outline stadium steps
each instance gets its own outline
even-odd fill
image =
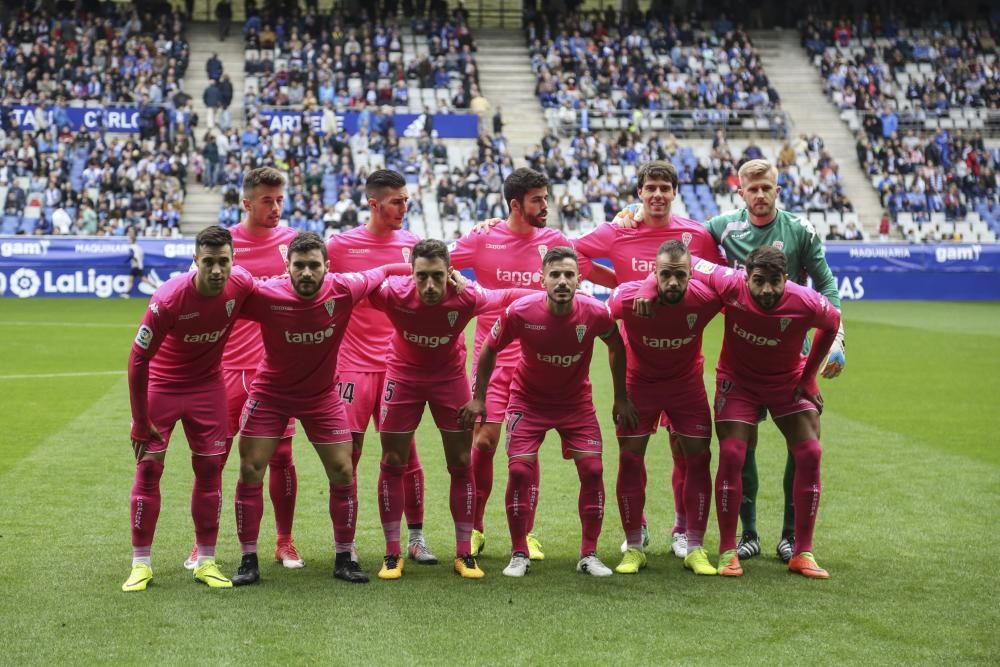
[[[223,203],[221,190],[210,192],[200,184],[192,180],[187,184],[187,188],[180,228],[183,236],[192,237],[205,227],[218,223],[218,215]]]
[[[508,140],[508,150],[512,157],[515,167],[526,166],[524,157],[541,138],[544,133],[545,121],[543,110],[535,94],[536,78],[531,69],[529,55],[520,32],[515,30],[483,29],[475,32],[477,47],[476,60],[480,76],[481,92],[491,103],[491,117],[486,119],[485,130],[492,134],[492,114],[500,106],[504,122],[504,133]]]
[[[207,128],[208,113],[202,101],[203,94],[209,83],[205,67],[208,60],[213,53],[217,53],[223,64],[223,72],[228,74],[233,86],[233,98],[230,108],[234,127],[243,128],[243,107],[245,50],[241,32],[238,25],[234,25],[230,38],[223,42],[219,42],[217,23],[200,22],[190,24],[187,29],[190,52],[190,63],[184,79],[184,90],[193,97],[193,106],[200,120],[196,133],[199,146]]]
[[[798,33],[793,30],[750,31],[750,36],[761,57],[762,63],[772,85],[780,95],[782,109],[789,114],[791,123],[790,136],[801,134],[818,134],[823,140],[825,148],[838,164],[844,190],[854,207],[866,238],[878,238],[878,226],[883,210],[878,196],[859,164],[855,148],[856,140],[848,127],[840,118],[837,110],[825,94],[820,74],[810,61],[807,52],[800,46]]]

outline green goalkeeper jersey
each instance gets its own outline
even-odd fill
[[[743,267],[750,252],[756,248],[764,246],[772,246],[781,250],[787,257],[789,278],[804,285],[806,276],[812,279],[815,289],[824,295],[839,311],[841,303],[836,282],[826,260],[821,240],[810,223],[794,214],[778,209],[775,220],[763,227],[756,227],[750,222],[747,208],[742,208],[714,217],[706,223],[708,230],[725,251],[731,267]]]

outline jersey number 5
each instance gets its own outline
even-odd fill
[[[394,388],[397,381],[388,381],[386,384],[383,399],[386,402],[390,402],[392,398],[394,393]]]

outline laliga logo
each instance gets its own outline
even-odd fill
[[[13,295],[22,298],[29,298],[35,296],[38,292],[41,285],[41,281],[36,271],[29,268],[19,268],[10,278],[10,289]]]

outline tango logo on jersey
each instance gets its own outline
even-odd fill
[[[765,336],[761,336],[745,330],[741,328],[738,324],[734,322],[732,331],[738,336],[753,345],[762,346],[776,346],[781,343],[781,338],[769,338]]]
[[[436,348],[442,345],[448,344],[451,340],[451,336],[431,336],[414,334],[404,330],[402,334],[404,340],[422,347]]]
[[[187,343],[215,343],[222,337],[228,328],[228,325],[217,331],[195,334],[185,334],[182,340]]]
[[[791,318],[780,318],[779,324],[780,326],[780,331],[783,332],[785,331],[791,322]]]
[[[231,317],[235,306],[235,299],[229,299],[225,304],[227,315]]]
[[[783,250],[783,241],[779,240],[775,240],[772,244],[772,246],[778,250]]]
[[[498,268],[496,272],[496,276],[498,280],[510,284],[522,286],[535,286],[541,283],[542,276],[539,271],[532,272],[530,271],[506,271]]]
[[[279,253],[283,260],[287,262],[288,256],[288,246],[284,244],[280,244],[278,247]]]
[[[544,259],[545,256],[548,251],[548,246],[543,244],[540,245],[536,247],[539,253],[540,257]]]
[[[693,336],[681,338],[652,338],[644,335],[642,340],[646,346],[656,349],[678,349],[694,340]]]
[[[718,265],[715,264],[706,260],[699,260],[695,266],[694,270],[702,273],[709,274],[714,272]]]
[[[318,344],[322,343],[333,335],[334,331],[334,327],[329,327],[325,329],[313,332],[300,332],[284,331],[286,342],[296,344]]]
[[[450,326],[454,327],[457,320],[458,312],[456,311],[449,311],[447,314],[447,318]]]
[[[582,355],[580,353],[573,355],[552,355],[540,353],[536,353],[538,360],[547,363],[564,368],[566,368],[579,361]]]
[[[334,299],[328,299],[323,304],[329,316],[332,316],[335,307],[335,303]]]
[[[586,325],[580,325],[575,326],[575,331],[578,342],[582,342],[583,339],[586,333],[587,329]]]
[[[655,260],[646,260],[638,259],[633,257],[631,261],[632,270],[637,272],[646,273],[650,273],[654,271],[655,267]]]
[[[693,329],[698,317],[697,313],[691,313],[686,316],[687,326],[688,324],[689,329]]]
[[[153,338],[153,332],[147,325],[141,325],[138,330],[135,341],[138,346],[144,349],[148,350]]]
[[[681,241],[685,246],[689,246],[692,240],[692,234],[688,232],[684,232],[681,237]]]

